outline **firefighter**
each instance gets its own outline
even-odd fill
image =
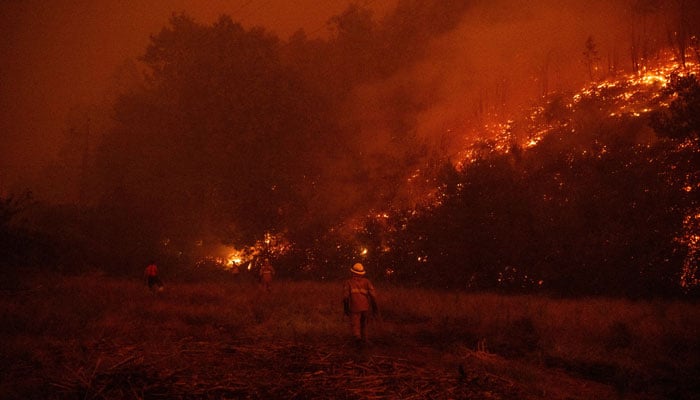
[[[159,277],[158,268],[155,261],[150,261],[144,271],[144,277],[148,286],[150,290],[154,292],[163,290],[163,286],[162,282]]]
[[[375,289],[371,282],[365,276],[365,269],[361,263],[355,263],[350,269],[351,273],[351,277],[345,281],[343,288],[343,302],[345,315],[350,317],[350,321],[353,338],[358,345],[367,344],[367,325],[370,314],[377,317],[379,313]]]
[[[265,258],[263,262],[260,267],[259,273],[259,277],[260,283],[263,289],[270,293],[271,289],[271,284],[275,274],[275,271],[268,258]]]

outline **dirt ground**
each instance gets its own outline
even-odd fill
[[[468,338],[463,331],[449,332],[449,325],[429,325],[419,312],[414,321],[400,317],[389,303],[382,317],[370,325],[370,343],[359,348],[350,339],[345,320],[338,319],[337,303],[321,301],[332,295],[307,284],[291,285],[273,296],[256,295],[255,288],[202,285],[181,286],[176,294],[155,298],[138,284],[105,279],[97,286],[92,278],[77,278],[29,291],[13,292],[0,299],[0,399],[468,399],[603,400],[700,399],[696,391],[694,362],[683,368],[668,368],[665,376],[652,376],[654,383],[643,385],[653,371],[665,371],[660,366],[637,378],[623,368],[596,369],[591,365],[574,365],[572,361],[554,359],[536,347],[524,357],[499,351],[495,339]],[[684,351],[691,355],[695,342],[689,339]],[[241,324],[250,324],[250,329],[242,329]]]
[[[85,399],[412,399],[619,399],[621,394],[612,387],[576,378],[554,369],[521,365],[484,352],[443,353],[429,346],[408,347],[390,343],[373,342],[362,348],[335,338],[311,342],[303,340],[279,342],[266,338],[232,340],[224,328],[203,337],[165,338],[161,341],[142,344],[107,342],[84,343],[75,348],[70,359],[60,343],[53,349],[47,349],[44,365],[27,365],[20,361],[5,370],[2,387],[3,398]]]

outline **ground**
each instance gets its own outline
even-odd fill
[[[164,293],[151,293],[138,282],[87,275],[29,284],[0,293],[0,399],[460,399],[603,400],[700,399],[693,376],[697,376],[697,306],[691,303],[660,302],[646,303],[593,299],[562,301],[536,297],[511,297],[487,294],[465,295],[382,287],[383,318],[370,322],[370,343],[359,347],[351,340],[348,322],[342,318],[337,285],[306,282],[278,284],[270,294],[254,285],[225,282],[169,285]],[[663,342],[653,342],[636,329],[634,323],[658,326]],[[583,359],[580,352],[565,353],[566,347],[602,352]],[[628,354],[647,361],[636,366],[620,356]],[[418,298],[426,307],[406,307]],[[668,359],[666,348],[676,352]]]
[[[316,340],[276,341],[266,338],[231,339],[225,328],[202,337],[165,337],[158,343],[98,342],[84,344],[83,357],[78,360],[62,360],[61,349],[56,349],[55,365],[35,366],[18,364],[12,370],[13,390],[5,393],[27,398],[136,399],[166,398],[171,399],[399,399],[618,399],[618,394],[613,387],[570,376],[562,371],[529,365],[520,369],[511,361],[492,354],[477,351],[460,354],[448,354],[427,346],[406,348],[398,343],[373,342],[361,348],[348,341],[335,339]]]

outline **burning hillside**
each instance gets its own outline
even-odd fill
[[[700,175],[697,169],[698,138],[669,142],[658,140],[651,127],[653,117],[667,109],[679,97],[669,86],[680,77],[691,77],[698,72],[697,64],[687,62],[684,69],[672,57],[668,62],[635,74],[614,77],[591,85],[572,95],[553,94],[530,112],[503,122],[487,124],[479,134],[470,133],[467,137],[483,137],[468,145],[454,164],[455,171],[447,175],[425,176],[418,172],[408,179],[408,186],[415,180],[433,183],[433,189],[424,191],[424,199],[416,209],[370,213],[356,233],[357,247],[374,249],[370,257],[365,253],[361,255],[386,266],[385,273],[390,280],[402,276],[436,281],[427,272],[445,268],[461,277],[462,286],[548,287],[547,274],[560,285],[576,285],[566,271],[543,273],[542,267],[558,269],[570,257],[561,249],[549,248],[542,253],[542,244],[523,245],[538,223],[560,230],[573,221],[565,218],[584,219],[576,227],[582,231],[574,236],[589,235],[584,249],[575,249],[577,244],[561,243],[575,254],[583,250],[591,253],[591,259],[581,266],[585,273],[623,277],[621,270],[635,270],[637,275],[664,276],[686,290],[697,288],[698,236],[697,224],[698,216],[697,192],[700,188]],[[633,231],[652,228],[644,223],[661,217],[655,215],[665,206],[674,211],[674,225],[656,229],[666,231],[665,246],[655,246],[656,252],[668,254],[662,257],[633,253],[641,236]],[[469,239],[477,247],[464,251],[465,243],[454,242],[444,227],[422,228],[418,226],[440,224],[441,214],[450,221],[441,222],[471,233],[482,217],[491,236],[481,237],[485,243],[493,242],[492,253],[509,253],[508,246],[517,250],[513,256],[483,254],[482,243]],[[520,192],[511,199],[505,199],[503,194],[483,192],[486,182],[474,183],[474,179],[494,179],[493,186],[502,178],[502,191],[509,193],[520,188],[526,193],[539,186],[541,191],[535,199],[524,199]],[[653,186],[684,204],[653,204]],[[582,180],[604,179],[599,173],[620,177],[619,186],[604,187],[593,180],[583,187]],[[635,216],[608,215],[610,206],[629,208]],[[515,242],[503,238],[513,236],[493,227],[500,222],[516,230]],[[515,203],[518,199],[533,206],[508,222],[508,216],[524,205]],[[487,265],[474,266],[474,254],[479,255]],[[555,215],[557,206],[565,208],[567,217]],[[580,168],[588,169],[587,163],[600,172],[581,173]],[[617,261],[622,267],[612,262],[615,251],[622,251]],[[471,209],[485,206],[486,216]],[[461,222],[454,220],[465,213],[471,217]],[[559,242],[540,235],[546,244]],[[580,206],[591,210],[580,216]],[[658,186],[657,177],[662,177],[663,190]],[[615,201],[605,191],[617,193]],[[591,284],[605,278],[595,277]],[[528,222],[519,225],[519,217]],[[591,197],[587,204],[582,195]],[[497,198],[504,203],[492,204]],[[637,168],[637,174],[626,172]],[[532,245],[541,250],[528,249]],[[492,174],[510,174],[501,177]]]
[[[695,5],[638,2],[536,3],[443,2],[402,0],[384,19],[375,20],[368,9],[353,5],[329,21],[327,36],[313,39],[302,31],[285,40],[262,28],[248,29],[226,14],[208,26],[184,14],[175,15],[149,42],[137,64],[132,66],[101,119],[87,112],[68,127],[67,154],[64,165],[47,173],[47,181],[62,182],[71,208],[55,220],[46,218],[47,231],[70,232],[76,237],[59,239],[80,248],[70,263],[121,270],[155,256],[189,270],[195,264],[246,270],[262,257],[274,257],[282,275],[333,277],[347,272],[343,265],[360,258],[389,279],[461,288],[541,289],[562,292],[616,292],[615,282],[630,278],[632,292],[677,289],[679,281],[694,285],[693,261],[697,187],[697,140],[692,132],[697,65],[696,21],[700,11]]]
[[[515,148],[527,149],[535,146],[550,133],[566,131],[574,135],[582,120],[590,117],[591,107],[595,110],[595,118],[617,120],[648,116],[652,111],[668,107],[668,103],[671,99],[662,93],[672,76],[686,76],[700,72],[697,64],[687,61],[684,68],[671,54],[667,54],[667,61],[638,73],[614,76],[600,82],[594,83],[571,95],[560,93],[550,94],[538,105],[516,117],[502,121],[495,121],[484,125],[477,134],[471,133],[466,137],[478,137],[485,138],[471,144],[461,153],[457,166],[461,168],[481,156],[484,148],[488,148],[490,152],[507,153]]]
[[[581,270],[598,276],[584,285],[608,285],[629,273],[637,274],[642,286],[655,279],[674,281],[661,284],[692,290],[697,286],[698,237],[696,192],[700,189],[700,176],[693,166],[698,139],[670,142],[659,141],[650,128],[651,115],[667,109],[678,96],[669,91],[670,80],[698,73],[697,64],[687,62],[683,69],[674,59],[638,74],[619,76],[592,84],[575,94],[553,94],[519,117],[485,125],[475,141],[467,145],[457,162],[437,168],[424,167],[411,174],[405,184],[423,197],[411,208],[372,211],[364,217],[345,221],[305,245],[290,242],[282,233],[275,236],[273,246],[270,233],[244,252],[230,248],[212,259],[224,268],[252,267],[260,257],[270,256],[287,265],[288,274],[314,274],[322,277],[335,276],[339,267],[358,259],[380,268],[386,279],[442,282],[429,275],[438,270],[460,276],[449,283],[473,287],[505,287],[527,289],[575,286],[568,268],[558,271],[570,256],[562,248],[550,247],[560,241],[539,230],[538,225],[549,226],[553,231],[580,230],[587,239],[563,236],[560,245],[572,252],[590,252]],[[657,189],[687,206],[672,205],[674,225],[665,225],[658,213],[669,204],[655,203],[652,198]],[[651,237],[638,234],[638,229],[655,229],[655,240],[666,244],[654,247],[655,254],[629,252]],[[476,235],[480,240],[453,241],[464,233],[448,233],[444,224],[460,231],[486,230]],[[617,206],[632,210],[629,216],[608,213]],[[620,176],[601,185],[598,174]],[[659,218],[657,228],[646,227],[646,222]],[[514,194],[512,200],[491,190]],[[581,173],[590,167],[600,171]],[[655,183],[657,175],[664,179]]]

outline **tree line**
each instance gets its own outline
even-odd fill
[[[504,153],[492,147],[462,171],[446,163],[437,183],[443,188],[440,204],[416,211],[395,213],[382,229],[371,229],[375,221],[369,221],[364,232],[366,241],[374,249],[371,263],[387,268],[386,278],[400,282],[420,282],[425,285],[459,289],[478,289],[550,293],[557,295],[619,295],[633,297],[688,294],[698,295],[698,212],[700,208],[700,125],[697,120],[700,110],[700,86],[694,74],[673,75],[660,95],[671,104],[656,110],[646,117],[600,118],[597,124],[572,133],[568,124],[552,124],[568,128],[557,128],[531,149],[513,148]],[[594,95],[583,108],[593,106],[605,116],[611,99]],[[571,108],[544,115],[549,125],[556,119],[568,119],[581,110]],[[639,144],[637,135],[651,128],[656,136],[650,143]],[[384,253],[382,247],[393,249]]]
[[[535,148],[500,154],[484,143],[476,161],[458,172],[431,139],[442,132],[422,132],[418,118],[435,108],[440,93],[435,84],[417,87],[414,78],[431,59],[434,41],[457,28],[474,5],[468,1],[402,1],[383,21],[376,21],[369,10],[354,5],[329,21],[330,37],[314,40],[301,31],[284,41],[261,28],[246,29],[225,15],[212,25],[202,24],[185,15],[174,15],[167,26],[153,36],[139,63],[126,70],[110,115],[111,121],[91,150],[74,161],[81,164],[80,195],[76,203],[35,208],[25,226],[43,227],[56,240],[38,263],[95,266],[126,273],[159,252],[182,264],[195,243],[209,239],[244,247],[269,232],[285,234],[299,250],[289,261],[291,270],[334,273],[335,266],[353,255],[350,243],[335,228],[347,220],[361,218],[370,210],[394,210],[384,222],[366,221],[361,239],[374,244],[373,261],[392,270],[391,279],[443,286],[486,288],[499,286],[556,288],[561,291],[612,292],[619,277],[631,277],[635,293],[654,282],[669,288],[684,254],[670,243],[692,203],[693,192],[678,190],[685,172],[696,163],[693,153],[661,140],[649,147],[629,138],[641,128],[637,120],[582,131],[575,140],[565,132],[554,132]],[[414,212],[414,199],[425,193],[408,193],[405,183],[416,170],[441,172],[425,186],[441,188],[441,206]],[[653,118],[659,132],[687,138],[686,120],[698,114],[679,106]],[[662,9],[651,4],[634,12],[634,18],[659,14]],[[3,222],[4,235],[20,234],[15,225]],[[663,47],[647,33],[641,38],[655,49]],[[15,210],[15,200],[7,200],[3,209]],[[688,85],[686,100],[696,92],[690,81]],[[39,238],[43,229],[37,229],[27,234]],[[82,151],[88,141],[76,139]],[[586,48],[598,51],[591,39]],[[504,88],[497,98],[508,98]]]

